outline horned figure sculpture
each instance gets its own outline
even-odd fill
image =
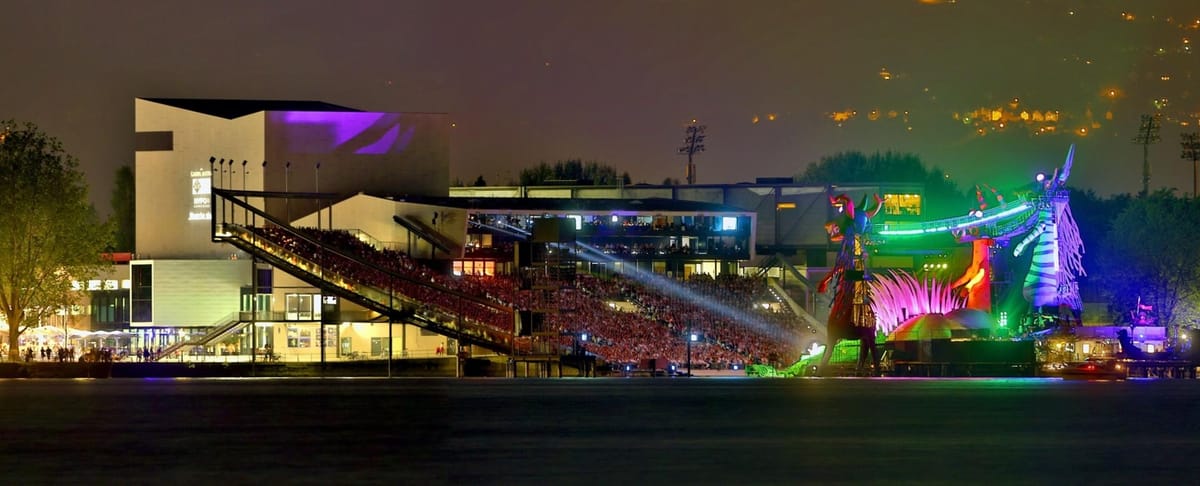
[[[859,371],[863,371],[866,365],[867,353],[871,352],[872,372],[877,372],[880,358],[876,345],[876,319],[870,307],[868,255],[866,248],[871,220],[883,207],[883,199],[874,194],[875,206],[868,210],[865,195],[858,209],[848,196],[843,194],[830,198],[830,203],[841,212],[836,218],[824,225],[832,242],[840,242],[841,248],[830,271],[818,284],[817,291],[824,293],[832,281],[835,287],[827,327],[828,344],[822,358],[820,370],[823,374],[829,362],[836,344],[843,339],[860,339]]]
[[[1045,306],[1067,306],[1077,315],[1081,312],[1082,304],[1078,289],[1077,278],[1087,275],[1082,265],[1083,244],[1069,205],[1069,199],[1066,183],[1072,167],[1074,148],[1072,144],[1060,173],[1057,168],[1053,175],[1041,181],[1037,192],[1037,226],[1014,247],[1013,256],[1019,256],[1033,244],[1032,262],[1023,283],[1023,295],[1035,308]]]

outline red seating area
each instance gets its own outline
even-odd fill
[[[706,276],[695,276],[682,283],[687,297],[680,297],[641,286],[631,286],[626,289],[627,297],[638,305],[650,317],[663,323],[681,335],[694,333],[707,345],[761,362],[790,363],[799,357],[795,319],[790,313],[772,313],[763,311],[757,304],[773,299],[764,280],[745,277],[726,276],[716,279]],[[695,361],[695,345],[693,345],[693,361]]]
[[[518,280],[509,276],[454,276],[439,274],[399,251],[377,250],[346,231],[301,230],[308,237],[375,266],[369,267],[322,252],[318,246],[290,236],[281,229],[267,229],[259,232],[303,257],[323,262],[325,269],[364,284],[384,289],[391,288],[418,301],[454,312],[487,325],[491,332],[512,333],[514,326],[513,314],[455,296],[455,292],[487,300],[501,307],[519,310],[559,309],[546,317],[551,330],[565,334],[555,341],[568,350],[576,336],[589,335],[584,348],[612,363],[635,363],[644,358],[665,358],[682,366],[687,360],[686,334],[688,322],[702,338],[691,346],[693,367],[723,368],[755,362],[790,363],[799,356],[795,315],[764,312],[755,305],[772,298],[764,280],[732,276],[715,279],[706,276],[694,277],[682,284],[689,298],[675,298],[630,279],[618,276],[602,278],[580,273],[573,284],[551,293],[518,290]],[[702,306],[700,302],[718,302],[739,312],[735,315],[724,315]],[[626,311],[608,306],[609,301],[630,301],[637,306]],[[378,269],[405,276],[399,280]],[[746,324],[747,316],[758,325]]]
[[[738,277],[696,277],[685,283],[684,288],[695,297],[688,300],[673,298],[630,279],[618,276],[605,278],[580,273],[573,286],[554,291],[552,302],[539,302],[540,296],[532,292],[516,292],[517,282],[512,278],[474,276],[460,277],[467,285],[460,290],[470,289],[502,300],[517,309],[555,308],[561,311],[547,315],[552,328],[574,336],[588,334],[587,350],[616,363],[636,363],[641,359],[651,357],[665,358],[682,366],[687,360],[687,320],[693,320],[693,330],[701,338],[691,346],[693,367],[727,368],[736,364],[773,361],[786,364],[798,358],[796,319],[793,314],[765,312],[757,303],[774,299],[763,280]],[[723,317],[697,304],[706,301],[716,301],[742,312],[740,316]],[[628,301],[638,305],[631,313],[608,306],[609,301]],[[741,319],[749,315],[760,323],[758,327],[750,327]],[[560,341],[564,347],[572,346],[572,336]]]
[[[332,274],[350,282],[372,287],[385,292],[389,289],[424,304],[416,310],[428,315],[435,311],[445,312],[465,318],[469,321],[454,323],[465,332],[486,334],[488,339],[494,342],[510,342],[513,316],[511,309],[482,304],[452,292],[453,288],[443,284],[447,278],[439,276],[401,253],[387,250],[379,252],[346,231],[322,231],[307,229],[302,230],[306,236],[325,245],[374,265],[364,265],[336,253],[324,251],[320,245],[294,236],[279,228],[254,228],[257,233],[300,257],[320,265],[328,278]]]

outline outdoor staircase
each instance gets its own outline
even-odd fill
[[[793,299],[786,289],[781,286],[776,279],[772,278],[768,280],[768,286],[782,303],[807,326],[817,330],[818,334],[825,335],[827,332],[826,325],[815,317]]]
[[[462,314],[466,307],[489,307],[496,309],[495,305],[428,282],[417,282],[402,276],[388,273],[391,278],[426,287],[441,293],[460,294],[456,304],[464,307],[459,309],[446,309],[423,302],[404,294],[357,281],[353,278],[356,268],[343,268],[335,273],[300,255],[295,254],[258,233],[242,226],[224,225],[220,240],[231,244],[280,269],[322,290],[322,294],[338,296],[384,316],[390,316],[398,322],[406,322],[457,340],[463,344],[469,344],[505,354],[511,353],[513,339],[512,330],[505,332],[466,318]],[[353,261],[360,271],[387,272],[370,264],[340,253],[340,262]],[[504,309],[510,316],[513,311]]]
[[[811,309],[797,302],[789,291],[782,286],[777,279],[769,278],[768,285],[793,314],[809,327],[816,329],[818,334],[824,336],[827,332],[825,323],[812,314],[822,306],[817,305],[821,299],[821,295],[815,293],[815,288],[804,273],[791,264],[784,255],[777,253],[768,257],[761,265],[762,270],[756,275],[761,278],[766,276],[770,268],[778,267],[784,272],[785,277],[790,276],[801,288],[806,295],[814,295],[814,304]]]
[[[199,337],[186,340],[181,340],[177,342],[157,353],[152,357],[152,361],[160,361],[165,357],[170,356],[179,351],[196,346],[203,346],[214,342],[218,342],[226,337],[244,329],[250,322],[241,319],[241,313],[234,312],[221,319],[218,324],[211,328],[209,332]]]
[[[323,295],[334,296],[357,304],[365,309],[398,322],[409,323],[456,340],[461,344],[472,345],[503,354],[512,354],[514,338],[514,313],[511,308],[425,280],[394,273],[353,254],[314,240],[311,235],[269,215],[239,198],[242,192],[223,189],[213,189],[214,218],[211,223],[213,241],[230,244],[320,290]],[[282,242],[302,242],[318,251],[317,255],[299,255]],[[416,295],[452,296],[451,301],[438,304],[423,301],[403,292],[412,292]],[[491,324],[471,319],[469,315],[490,316]],[[354,275],[370,275],[373,283],[357,280]],[[386,280],[382,286],[378,286],[380,278]]]

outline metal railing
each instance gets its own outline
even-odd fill
[[[231,329],[236,328],[241,329],[238,325],[241,321],[241,313],[237,312],[233,312],[225,316],[218,320],[218,324],[214,325],[211,330],[198,338],[189,336],[187,339],[182,339],[164,349],[156,354],[151,360],[158,361],[177,352],[186,347],[199,346],[205,345],[213,340],[215,336],[225,334]]]
[[[213,241],[232,244],[328,293],[348,299],[366,308],[462,341],[507,354],[512,351],[514,314],[512,309],[469,294],[391,271],[349,253],[330,246],[238,199],[243,192],[213,189],[215,214],[212,226]],[[287,246],[287,242],[304,245],[316,253],[303,256]],[[494,324],[475,320],[471,315],[488,317]]]

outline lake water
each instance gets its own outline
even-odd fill
[[[0,476],[6,484],[97,482],[128,484],[220,481],[224,483],[553,484],[797,484],[815,482],[929,484],[1153,484],[1194,482],[1200,470],[1200,380],[1069,382],[1052,379],[858,379],[606,379],[222,379],[0,380]]]

